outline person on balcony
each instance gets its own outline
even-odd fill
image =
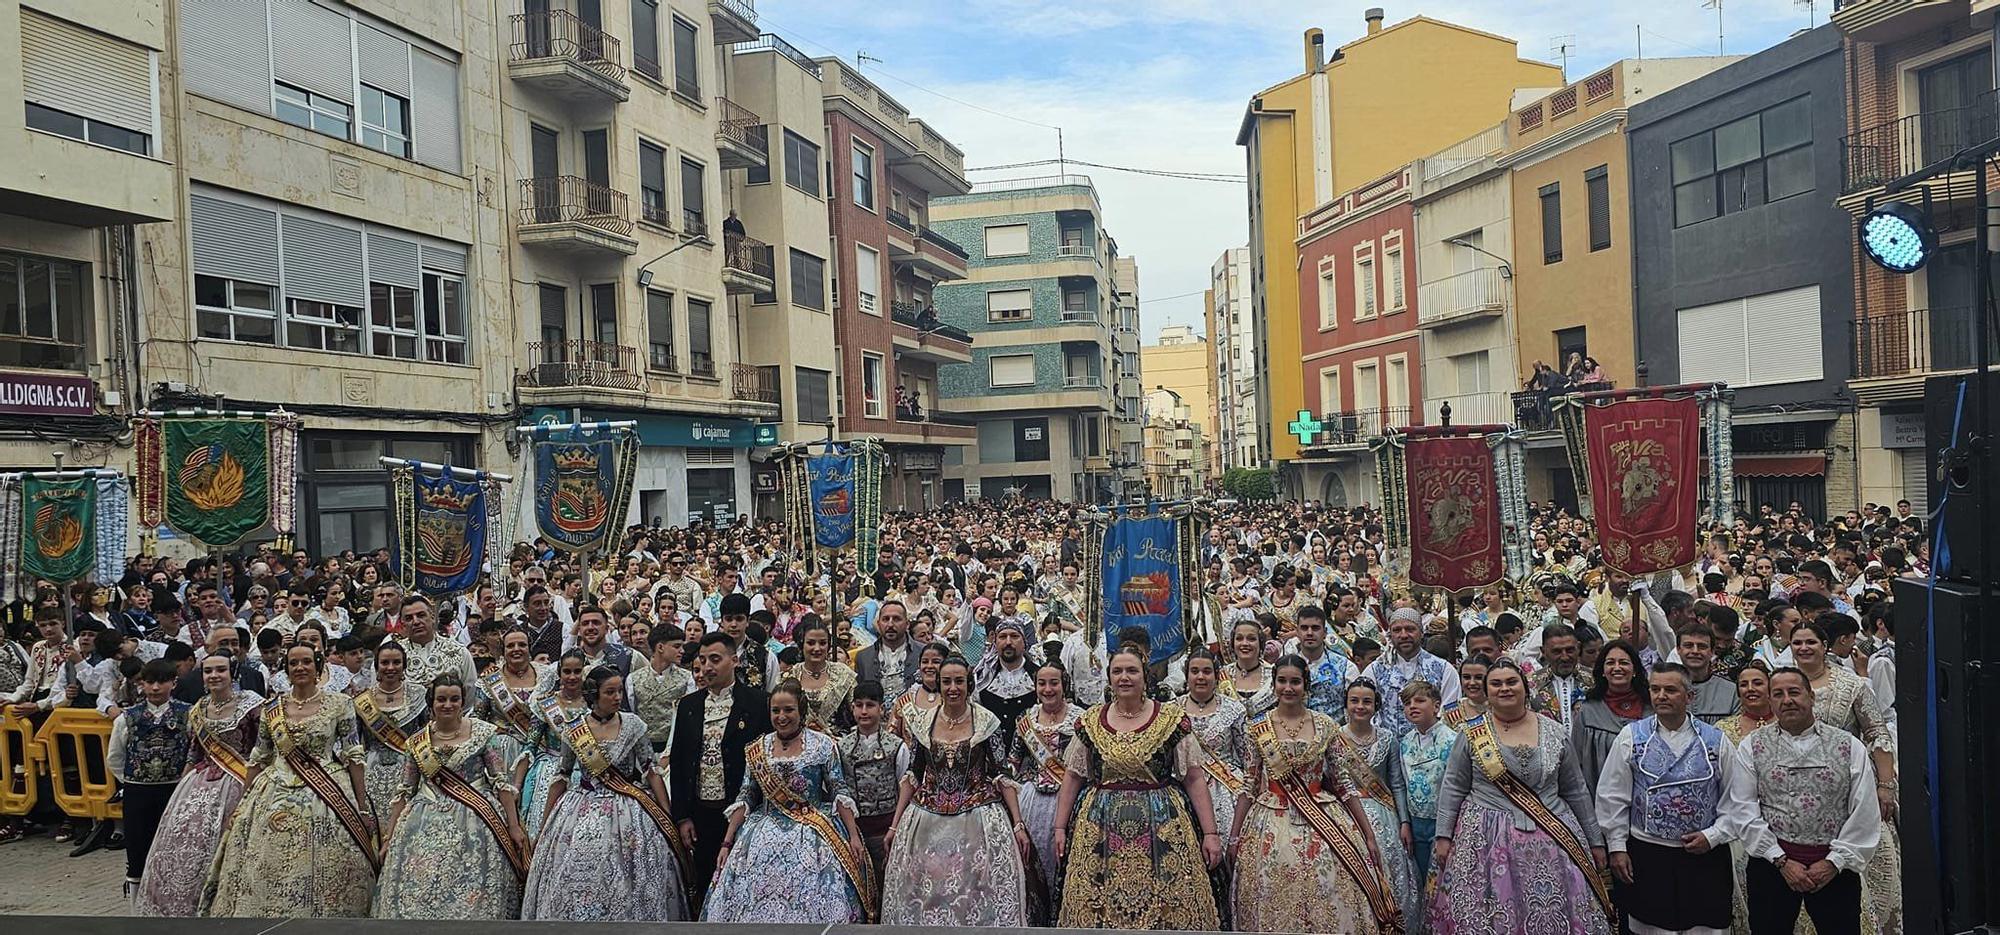
[[[748,236],[745,226],[733,209],[721,224],[725,238],[738,238]]]

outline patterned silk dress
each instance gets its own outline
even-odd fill
[[[681,863],[660,828],[639,803],[603,783],[587,769],[565,741],[565,751],[556,768],[567,778],[567,791],[546,818],[547,825],[535,846],[522,904],[522,919],[553,921],[685,921],[688,915]],[[651,795],[650,775],[657,769],[643,719],[621,711],[618,736],[600,744],[604,758],[628,780]]]
[[[244,783],[210,756],[201,742],[192,744],[188,770],[174,790],[160,821],[159,832],[147,860],[134,907],[141,916],[194,917],[209,867],[226,824],[245,791]],[[188,723],[215,734],[247,765],[258,738],[263,698],[254,692],[236,691],[230,703],[218,709],[207,695],[197,701],[188,714]]]
[[[843,838],[837,847],[846,848],[846,829],[839,818],[838,805],[856,806],[834,741],[822,733],[807,730],[799,754],[782,758],[775,756],[776,734],[766,734],[753,742],[762,762],[746,770],[744,782],[729,814],[745,814],[729,856],[718,871],[703,907],[703,921],[825,925],[863,922],[864,903],[834,844],[812,826],[823,821]],[[808,822],[807,810],[820,815]]]
[[[1077,721],[1084,709],[1069,703],[1060,721],[1054,725],[1044,725],[1040,720],[1040,706],[1022,715],[1017,726],[1014,756],[1014,773],[1020,780],[1019,801],[1022,818],[1034,846],[1036,868],[1046,890],[1053,893],[1057,885],[1060,868],[1053,851],[1053,832],[1057,799],[1065,772],[1064,755],[1073,738]]]
[[[427,779],[414,758],[408,758],[394,804],[401,809],[378,882],[373,914],[376,918],[505,920],[518,917],[522,886],[492,830],[472,809],[442,791],[434,780]],[[481,793],[496,815],[503,814],[499,793],[517,794],[510,777],[514,745],[492,724],[469,718],[470,732],[457,746],[436,751],[442,769],[452,771]]]
[[[1280,782],[1293,777],[1308,790],[1356,858],[1360,858],[1378,890],[1387,892],[1390,884],[1379,863],[1369,856],[1367,830],[1356,823],[1342,803],[1360,796],[1345,777],[1332,744],[1339,727],[1325,714],[1309,712],[1313,730],[1299,739],[1286,738],[1273,731],[1262,731],[1250,744],[1247,777],[1254,792],[1239,839],[1233,895],[1234,931],[1283,932],[1374,933],[1381,931],[1361,881],[1290,799]]]
[[[981,706],[968,706],[972,735],[966,740],[939,744],[931,738],[943,707],[913,712],[906,723],[911,754],[910,779],[916,790],[896,826],[883,874],[882,924],[888,925],[933,926],[1022,927],[1027,924],[1026,873],[1001,792],[1001,783],[1012,783],[1009,757],[1001,739],[999,718]]]
[[[365,750],[368,798],[379,824],[387,824],[391,806],[403,782],[404,773],[409,761],[407,752],[392,745],[372,732],[365,719],[357,710],[357,721]],[[393,708],[382,706],[381,713],[407,737],[415,734],[427,722],[428,712],[424,688],[413,682],[405,682],[401,704]],[[371,688],[369,693],[379,704],[381,700]]]
[[[1362,746],[1343,728],[1333,744],[1336,760],[1343,770],[1348,783],[1362,793],[1361,806],[1370,821],[1367,829],[1373,836],[1397,903],[1405,919],[1416,920],[1420,891],[1407,851],[1401,843],[1399,802],[1406,797],[1398,752],[1399,738],[1385,730],[1376,730],[1368,744]]]

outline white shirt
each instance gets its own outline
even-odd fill
[[[129,782],[124,772],[126,747],[129,733],[129,720],[122,715],[114,720],[111,733],[105,750],[105,764],[107,771],[121,783]],[[145,704],[147,711],[155,718],[164,717],[168,712],[171,703],[157,705]]]
[[[1856,740],[1849,745],[1850,755],[1847,765],[1850,781],[1847,818],[1831,843],[1829,859],[1839,870],[1860,872],[1880,842],[1881,820],[1872,764],[1865,744]],[[1755,805],[1757,801],[1757,768],[1750,737],[1738,744],[1737,759],[1742,768],[1732,772],[1726,794]],[[1754,808],[1742,836],[1747,850],[1754,857],[1773,861],[1784,854],[1776,837],[1766,824],[1760,811]],[[1817,732],[1836,730],[1815,721],[1803,734],[1793,735],[1779,727],[1780,741],[1799,749],[1818,741]]]
[[[1891,734],[1892,742],[1897,740],[1897,715],[1895,705],[1897,694],[1897,675],[1894,642],[1890,641],[1880,645],[1868,659],[1868,680]]]
[[[1065,634],[1062,641],[1061,661],[1071,677],[1074,694],[1080,704],[1087,707],[1103,702],[1108,681],[1108,655],[1102,644],[1091,646],[1082,629]]]
[[[1596,818],[1604,833],[1608,852],[1626,852],[1629,837],[1665,847],[1681,849],[1683,842],[1665,840],[1637,831],[1631,824],[1632,778],[1631,759],[1634,751],[1633,724],[1628,724],[1620,731],[1602,771],[1596,789]],[[1726,795],[1730,779],[1737,770],[1735,749],[1725,738],[1721,738],[1717,751],[1716,779],[1724,792],[1718,796],[1716,821],[1701,831],[1712,847],[1720,847],[1740,838],[1751,816],[1752,804]],[[1668,729],[1663,723],[1658,726],[1654,736],[1676,757],[1698,738],[1690,715],[1678,729]]]

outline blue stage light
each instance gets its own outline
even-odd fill
[[[1937,250],[1936,236],[1924,211],[1904,202],[1889,202],[1875,208],[1862,218],[1858,227],[1861,246],[1871,260],[1888,271],[1906,274],[1920,270]]]

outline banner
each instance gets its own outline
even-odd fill
[[[1418,585],[1457,589],[1482,587],[1501,579],[1504,569],[1496,464],[1493,449],[1485,435],[1431,436],[1412,434],[1406,441],[1407,482],[1411,553],[1410,580]]]
[[[559,438],[543,427],[533,435],[536,476],[534,511],[539,533],[557,548],[570,552],[592,551],[614,538],[630,500],[636,467],[637,436],[629,430],[564,430]]]
[[[163,481],[165,505],[164,525],[211,548],[231,547],[267,524],[270,510],[270,472],[267,424],[263,420],[243,418],[179,418],[166,420],[163,426]]]
[[[463,481],[403,467],[396,472],[397,535],[391,538],[391,566],[404,586],[439,599],[455,596],[475,588],[483,567],[489,536],[487,492],[483,481]]]
[[[844,447],[836,446],[826,454],[806,458],[814,542],[822,548],[842,549],[853,542],[856,534],[856,458]]]
[[[61,480],[44,480],[31,475],[23,478],[23,491],[20,573],[26,576],[64,583],[80,580],[89,576],[95,565],[97,543],[95,525],[97,480],[90,477]]]
[[[1103,636],[1108,652],[1117,650],[1119,630],[1135,625],[1146,629],[1151,637],[1151,662],[1163,661],[1184,650],[1186,643],[1185,605],[1182,591],[1183,561],[1180,522],[1156,514],[1138,518],[1114,517],[1103,535],[1099,571]]]
[[[1626,398],[1585,404],[1584,427],[1593,511],[1607,568],[1635,577],[1691,564],[1697,555],[1696,527],[1702,463],[1700,401],[1690,395],[1678,398]]]

